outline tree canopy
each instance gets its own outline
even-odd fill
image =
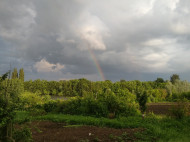
[[[178,74],[174,74],[170,77],[170,81],[172,82],[173,85],[177,80],[180,80],[180,78]]]

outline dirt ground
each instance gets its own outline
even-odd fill
[[[124,140],[130,142],[135,141],[134,133],[139,132],[144,130],[142,128],[130,129],[122,129],[104,128],[92,126],[67,126],[63,123],[56,123],[48,121],[37,121],[31,123],[32,132],[33,140],[35,142],[113,142],[117,141],[122,138]]]
[[[152,112],[155,114],[167,115],[171,115],[172,109],[176,109],[180,107],[181,104],[179,104],[174,102],[172,103],[150,103],[147,105],[147,109],[146,111],[147,113]],[[188,105],[190,108],[190,103],[185,104]],[[190,115],[190,112],[189,113]]]
[[[147,105],[147,110],[146,111],[147,113],[152,112],[155,114],[161,114],[166,115],[170,114],[171,110],[176,104],[177,103],[151,103]]]

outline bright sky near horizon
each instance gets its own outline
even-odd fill
[[[132,80],[156,80],[157,76],[168,80],[170,76],[175,73],[179,74],[181,79],[190,81],[190,1],[188,0],[31,0],[0,0],[0,75],[9,70],[10,66],[20,68],[24,68],[26,80],[31,79],[61,80],[66,79],[86,78],[90,80],[102,80],[106,79],[116,81],[121,79]]]

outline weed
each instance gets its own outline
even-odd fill
[[[94,138],[93,142],[100,142],[101,140],[97,137],[95,138]]]
[[[177,105],[172,108],[171,111],[172,116],[176,118],[177,119],[181,119],[188,115],[188,114],[190,110],[190,106],[188,102],[184,100],[181,100],[177,102]]]
[[[87,139],[83,139],[78,142],[89,142],[89,140]]]
[[[24,142],[28,142],[32,141],[32,134],[30,128],[29,128],[25,126],[26,127],[21,128],[23,129],[15,130],[14,133],[14,137],[15,141]]]

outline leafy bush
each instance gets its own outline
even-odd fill
[[[56,110],[57,108],[57,101],[53,100],[52,100],[50,101],[49,101],[43,105],[43,107],[46,113],[47,112],[51,112]]]
[[[190,102],[190,92],[183,92],[181,95],[181,99],[188,99]]]
[[[37,107],[38,108],[42,106],[42,105],[50,100],[50,96],[48,95],[46,95],[42,96],[36,93],[27,92],[23,92],[25,93],[22,93],[19,97],[21,103],[21,107],[22,105],[24,109],[29,109]]]
[[[186,101],[188,100],[180,100],[176,103],[178,104],[172,108],[171,111],[171,115],[177,119],[181,119],[188,115],[190,112],[190,106],[188,102]]]
[[[139,103],[141,112],[144,113],[146,111],[147,107],[146,105],[148,97],[147,98],[147,93],[145,90],[144,92],[139,98]]]
[[[32,133],[30,129],[31,128],[25,127],[22,128],[18,130],[15,130],[13,135],[15,136],[13,136],[16,142],[28,142],[32,141]]]
[[[56,104],[58,105],[57,111],[61,113],[70,114],[80,114],[79,110],[78,109],[80,106],[80,99],[78,98],[73,98],[69,99],[61,103]]]
[[[129,97],[128,95],[117,95],[110,90],[108,90],[104,92],[106,93],[102,93],[95,95],[92,94],[84,97],[79,97],[70,99],[58,104],[58,112],[64,113],[67,114],[73,114],[78,115],[76,114],[84,115],[88,115],[100,117],[109,117],[110,114],[114,115],[111,117],[124,116],[128,116],[135,115],[139,114],[138,108],[138,104],[136,103],[135,102],[135,98],[133,94],[133,97]]]

